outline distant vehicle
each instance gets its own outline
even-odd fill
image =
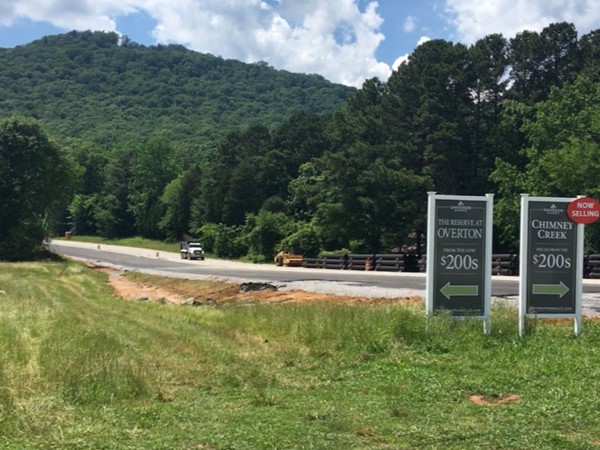
[[[197,241],[180,241],[180,255],[181,259],[195,260],[196,259],[204,260],[205,258],[204,251],[201,243]]]
[[[275,257],[274,260],[275,264],[280,267],[283,266],[302,266],[303,260],[303,255],[296,254],[284,251],[280,251]]]

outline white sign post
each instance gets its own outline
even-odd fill
[[[579,335],[581,331],[581,302],[582,292],[584,224],[572,222],[566,211],[574,198],[543,197],[531,197],[527,194],[521,195],[520,259],[519,316],[519,335],[524,336],[526,318],[574,318],[574,334]]]
[[[492,225],[493,221],[493,193],[482,196],[460,196],[438,195],[434,192],[428,192],[427,260],[426,309],[428,315],[438,311],[446,311],[456,318],[484,319],[484,333],[488,334],[490,330]]]

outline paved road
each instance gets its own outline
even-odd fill
[[[364,295],[367,290],[371,296],[397,297],[407,295],[425,295],[425,274],[417,273],[348,271],[286,267],[277,267],[271,264],[250,264],[209,258],[204,261],[193,261],[181,260],[178,254],[130,247],[91,244],[72,241],[53,241],[51,247],[55,252],[63,255],[107,263],[124,269],[191,279],[213,278],[248,281],[259,281],[275,283],[288,289],[301,288],[308,291],[335,293],[346,295]],[[518,277],[493,276],[492,295],[496,297],[512,298],[518,295]],[[600,280],[587,280],[583,282],[584,297],[598,302],[600,308]]]
[[[189,261],[180,259],[179,254],[128,247],[92,244],[73,241],[53,241],[50,248],[57,253],[67,256],[110,264],[126,270],[135,270],[155,274],[192,279],[216,278],[237,281],[267,282],[276,284],[281,289],[300,289],[313,292],[320,292],[344,295],[357,295],[391,297],[410,295],[424,295],[425,283],[425,274],[419,274],[312,269],[297,267],[278,267],[273,264],[252,264],[209,258],[203,261]]]

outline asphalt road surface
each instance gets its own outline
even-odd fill
[[[179,254],[129,247],[102,245],[61,240],[51,242],[51,249],[61,255],[99,262],[117,267],[122,269],[183,278],[194,279],[212,278],[235,281],[269,282],[290,289],[301,289],[306,291],[330,293],[341,295],[396,297],[411,295],[425,296],[426,276],[422,273],[376,272],[317,269],[294,267],[278,267],[273,264],[252,264],[208,258],[203,261],[189,261],[180,259]],[[493,276],[492,281],[492,297],[517,298],[519,277],[505,276]],[[587,280],[583,280],[584,302],[590,301],[600,309],[600,280]]]
[[[137,271],[161,275],[191,279],[213,278],[241,282],[266,282],[290,289],[300,289],[311,292],[320,292],[344,295],[395,297],[410,295],[424,295],[425,285],[425,274],[419,274],[311,269],[299,267],[278,267],[273,264],[254,264],[208,258],[203,261],[199,260],[191,261],[179,259],[180,254],[128,247],[84,243],[73,241],[53,241],[50,245],[51,250],[62,255],[109,265],[125,270]]]

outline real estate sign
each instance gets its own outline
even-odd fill
[[[489,329],[490,300],[491,296],[491,243],[493,195],[479,197],[471,196],[455,196],[437,195],[433,192],[429,194],[428,207],[427,266],[427,312],[446,311],[456,317],[472,317],[486,319],[486,330]]]
[[[520,334],[524,332],[524,317],[546,318],[551,317],[574,318],[577,334],[581,316],[581,289],[583,253],[583,226],[571,220],[567,211],[574,198],[558,198],[530,197],[524,193],[521,200],[520,301]]]

